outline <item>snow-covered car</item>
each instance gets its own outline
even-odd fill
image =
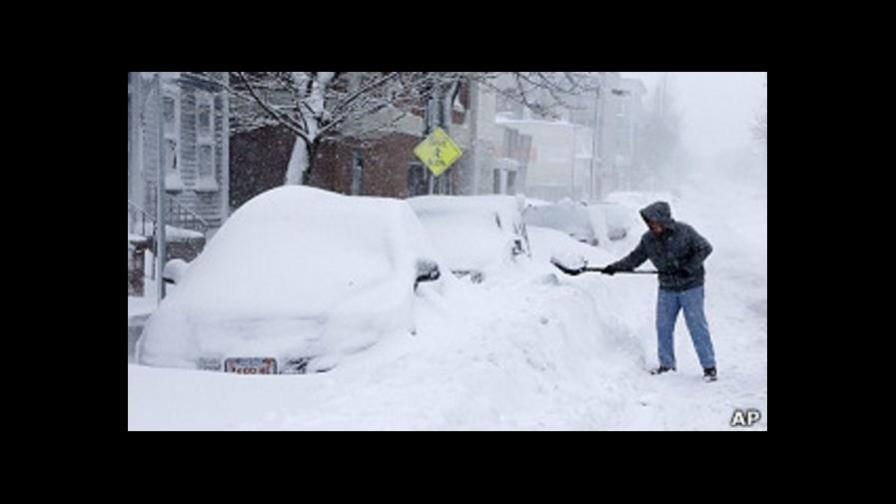
[[[445,280],[437,258],[427,242],[422,226],[408,205],[403,200],[368,197],[351,197],[302,186],[286,186],[267,191],[244,204],[226,221],[198,258],[182,271],[176,287],[152,315],[138,344],[137,361],[144,365],[201,369],[250,374],[321,372],[336,366],[343,357],[362,351],[394,331],[414,332],[415,309],[423,288],[441,292]]]
[[[525,223],[522,218],[523,200],[512,196],[499,195],[453,196],[430,195],[414,197],[407,200],[425,229],[435,249],[441,256],[452,273],[459,277],[469,276],[474,283],[480,282],[491,272],[505,265],[516,261],[518,257],[531,255]]]
[[[587,209],[590,215],[593,227],[598,235],[605,235],[610,241],[616,241],[624,239],[628,234],[633,225],[637,225],[637,214],[616,203],[605,202],[588,205]]]
[[[526,208],[524,214],[524,220],[527,225],[553,229],[563,232],[580,242],[595,246],[599,244],[600,240],[593,226],[591,217],[586,206],[570,201],[562,201],[554,204],[544,205],[531,205]]]
[[[615,241],[625,239],[628,235],[639,236],[644,230],[644,223],[639,214],[639,210],[656,201],[668,201],[675,207],[676,195],[666,192],[630,191],[615,191],[606,195],[605,200],[593,206],[602,212],[608,226],[608,232],[610,239]]]

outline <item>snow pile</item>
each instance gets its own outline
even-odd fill
[[[535,262],[548,263],[553,259],[558,259],[562,264],[572,267],[584,261],[591,265],[603,265],[614,260],[614,256],[604,248],[587,245],[575,240],[565,233],[554,229],[528,225],[527,229],[532,247],[532,257]]]
[[[620,347],[614,339],[600,337],[616,330],[617,320],[600,318],[589,293],[573,285],[532,282],[528,275],[505,275],[502,282],[482,284],[482,288],[461,284],[440,299],[426,299],[419,311],[417,335],[392,333],[366,352],[347,357],[340,366],[325,374],[252,377],[128,366],[129,428],[134,429],[440,429],[580,429],[603,425],[609,428],[620,408],[635,402],[617,397],[633,387],[623,379],[615,384],[612,378],[618,372],[638,373],[640,349],[632,345]],[[608,399],[601,402],[594,397],[595,392]],[[592,383],[603,383],[594,390]]]
[[[413,330],[414,292],[418,258],[438,263],[436,255],[429,248],[419,223],[404,201],[383,198],[349,197],[301,186],[286,186],[269,191],[244,204],[230,218],[185,272],[176,289],[166,297],[149,321],[138,348],[138,359],[145,364],[193,368],[199,358],[218,360],[229,357],[315,357],[320,366],[345,353],[367,347],[388,331]]]
[[[189,267],[189,263],[182,259],[174,259],[166,262],[163,272],[163,278],[172,281],[176,284],[180,283],[185,276]]]
[[[422,223],[433,246],[442,256],[452,272],[493,272],[513,262],[516,255],[528,253],[529,245],[521,215],[523,200],[510,196],[423,196],[406,199]]]

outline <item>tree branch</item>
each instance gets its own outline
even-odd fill
[[[292,119],[285,115],[280,113],[274,109],[257,95],[252,85],[245,76],[243,72],[237,72],[238,76],[247,87],[248,91],[254,100],[272,116],[304,140],[306,144],[310,144],[311,140],[305,131],[300,129],[298,124],[294,124]]]

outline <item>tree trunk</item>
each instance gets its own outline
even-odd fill
[[[314,144],[309,145],[305,140],[297,136],[288,165],[284,183],[286,185],[306,185],[313,163],[313,158]]]

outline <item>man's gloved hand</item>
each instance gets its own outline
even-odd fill
[[[601,269],[602,274],[611,275],[615,274],[618,270],[612,265],[608,265]]]

